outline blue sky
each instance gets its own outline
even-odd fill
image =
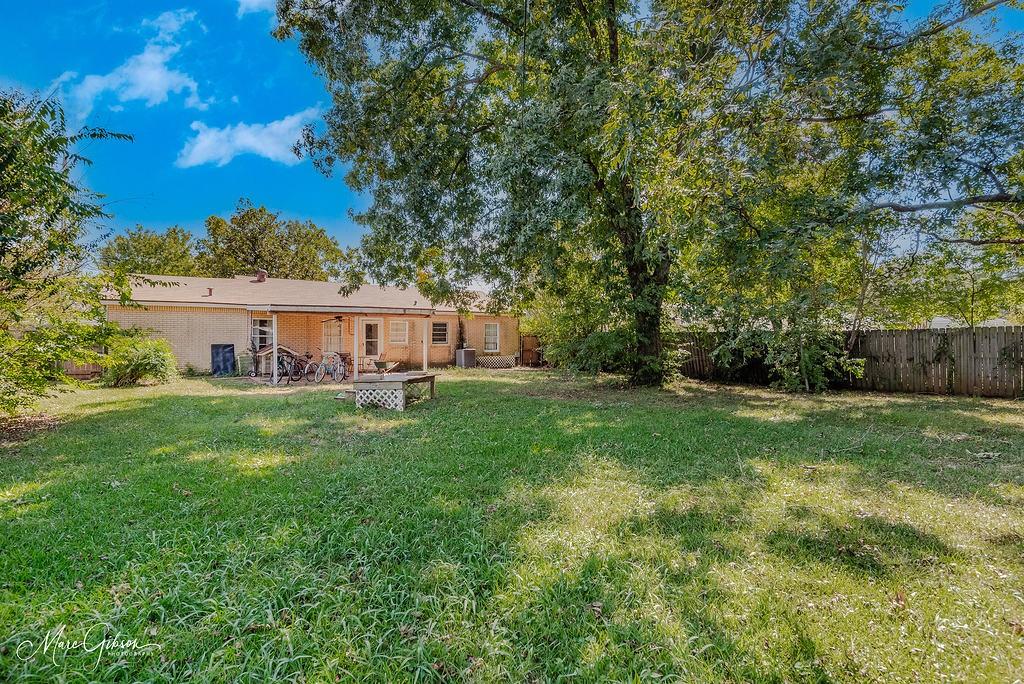
[[[95,163],[83,172],[87,185],[104,195],[114,218],[107,227],[116,232],[139,223],[159,229],[178,223],[201,235],[203,220],[211,214],[228,215],[243,195],[291,217],[315,220],[346,245],[358,242],[359,230],[348,217],[348,209],[363,209],[369,201],[348,190],[339,174],[329,180],[289,151],[301,125],[316,118],[318,110],[329,103],[324,87],[291,42],[279,42],[271,37],[273,0],[213,0],[180,6],[171,1],[46,1],[6,3],[0,29],[0,87],[15,86],[46,93],[55,87],[64,99],[70,122],[86,122],[133,135],[134,142],[105,141],[91,144],[84,153]]]
[[[95,164],[83,172],[85,183],[104,195],[114,217],[105,228],[116,232],[140,223],[158,230],[177,223],[201,235],[203,220],[211,214],[229,215],[240,197],[247,197],[293,218],[310,219],[322,225],[343,244],[356,245],[361,231],[347,214],[365,208],[370,200],[347,189],[340,174],[325,179],[307,160],[297,160],[289,150],[303,124],[313,120],[329,102],[324,87],[300,55],[294,42],[279,42],[271,37],[273,0],[182,0],[183,6],[172,0],[45,0],[41,2],[5,2],[4,22],[0,24],[0,86],[59,93],[66,103],[69,119],[134,135],[134,143],[104,141],[90,145],[84,152]],[[1024,11],[999,9],[1005,28],[1024,29]],[[909,20],[922,19],[935,3],[910,0],[907,12]]]

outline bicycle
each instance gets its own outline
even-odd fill
[[[313,355],[308,352],[305,355],[307,361],[303,368],[302,374],[307,383],[315,382],[315,374],[320,362],[313,361]]]
[[[317,367],[314,376],[315,382],[320,383],[326,376],[329,373],[334,382],[342,382],[347,376],[347,365],[342,357],[336,352],[332,352],[323,355],[323,359]]]
[[[278,354],[278,370],[276,384],[272,375],[271,382],[278,385],[283,379],[289,383],[303,378],[302,371],[297,358],[289,354]]]
[[[303,375],[306,381],[310,383],[315,382],[320,382],[322,378],[319,380],[315,377],[319,367],[323,365],[323,360],[319,361],[313,361],[313,354],[307,353],[308,361],[304,367],[303,371]],[[324,356],[322,350],[318,349],[322,357]]]

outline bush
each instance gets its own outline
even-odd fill
[[[183,373],[184,376],[189,378],[210,376],[212,372],[198,368],[189,362],[185,367]]]
[[[819,392],[831,387],[845,386],[850,377],[860,377],[863,372],[863,361],[850,358],[846,352],[843,333],[834,331],[791,329],[779,332],[768,330],[748,330],[721,334],[712,354],[715,361],[715,374],[718,379],[755,384],[765,384],[788,392]]]
[[[824,331],[795,331],[789,334],[778,334],[768,337],[766,360],[773,372],[774,379],[773,386],[788,391],[820,392],[831,386],[840,384],[850,375],[858,376],[862,374],[863,364],[849,358],[844,346],[843,333]]]
[[[162,339],[152,339],[130,334],[115,337],[108,344],[108,352],[104,360],[105,371],[102,378],[104,384],[113,387],[124,387],[137,385],[145,380],[161,383],[168,381],[176,376],[176,361],[169,343]]]
[[[585,373],[610,372],[623,372],[627,371],[629,335],[619,329],[611,331],[596,331],[580,338],[547,338],[544,348],[545,359],[554,366]]]

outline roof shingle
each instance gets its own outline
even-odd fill
[[[142,275],[146,279],[157,284],[135,282],[132,287],[132,299],[143,304],[188,305],[236,305],[242,307],[266,309],[285,308],[289,310],[304,309],[310,310],[347,308],[358,309],[411,309],[427,313],[431,311],[455,311],[451,306],[434,306],[430,300],[414,288],[385,287],[366,284],[347,297],[339,293],[340,284],[331,282],[267,278],[262,283],[253,276],[240,275],[233,278],[219,278]]]

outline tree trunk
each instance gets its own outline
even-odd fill
[[[631,384],[641,386],[661,386],[665,379],[664,352],[660,326],[661,319],[662,299],[655,302],[648,300],[644,303],[650,305],[654,310],[645,310],[647,306],[635,308],[634,321],[637,339],[630,379]]]
[[[631,367],[631,384],[642,386],[660,386],[665,378],[664,352],[661,331],[661,320],[671,263],[671,253],[664,241],[651,245],[645,243],[643,216],[636,204],[632,183],[627,177],[619,186],[616,201],[609,203],[609,219],[622,245],[622,254],[630,290],[630,306],[633,317],[636,338]]]

